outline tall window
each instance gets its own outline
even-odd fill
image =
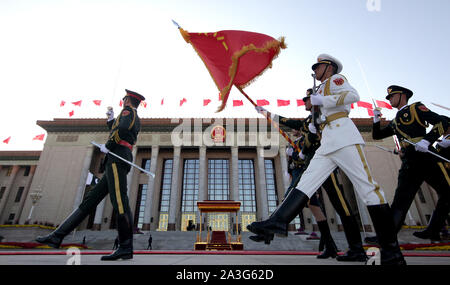
[[[25,166],[24,172],[24,176],[29,176],[31,168],[30,166]]]
[[[145,208],[147,196],[147,192],[148,186],[147,184],[140,184],[138,189],[138,193],[136,205],[135,214],[135,226],[140,229],[142,228],[144,221]]]
[[[20,202],[24,189],[24,187],[19,187],[18,191],[15,198],[15,203]]]
[[[265,168],[266,184],[267,192],[268,204],[269,214],[271,214],[276,208],[278,204],[278,198],[276,186],[274,163],[272,159],[265,159]]]
[[[146,169],[144,170],[150,171],[151,159],[146,159],[148,158],[142,160],[141,168]]]
[[[208,200],[229,200],[229,161],[226,159],[208,159]]]
[[[196,221],[196,216],[195,214],[198,210],[197,206],[199,185],[199,159],[184,159],[183,185],[182,208],[182,222],[181,226],[182,232],[186,230],[188,225],[190,220],[194,226]]]
[[[256,200],[255,179],[254,162],[250,159],[241,159],[238,161],[239,173],[239,199],[241,202],[242,230],[247,231],[246,226],[256,220]]]
[[[172,179],[173,159],[165,159],[163,165],[163,173],[161,186],[160,205],[160,213],[159,226],[158,230],[163,231],[167,231],[168,221],[168,216],[170,200],[171,188]]]
[[[226,159],[208,159],[208,200],[229,200],[229,161]],[[208,213],[208,226],[212,228],[212,230],[221,230],[228,231],[230,218],[228,213]]]

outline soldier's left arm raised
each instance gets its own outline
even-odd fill
[[[360,97],[357,91],[349,84],[347,80],[344,76],[339,74],[335,74],[326,82],[324,91],[323,106],[327,108],[330,108],[342,105],[346,105],[354,103],[359,101]]]

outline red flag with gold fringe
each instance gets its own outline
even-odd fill
[[[220,91],[222,103],[217,112],[221,111],[225,108],[231,88],[234,85],[241,89],[252,83],[254,79],[262,74],[266,69],[271,67],[273,61],[278,55],[281,49],[286,48],[283,37],[277,40],[267,35],[253,32],[233,30],[229,30],[207,33],[190,33],[179,27],[181,34],[187,43],[191,44],[206,66],[217,87]]]

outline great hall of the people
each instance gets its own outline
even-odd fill
[[[134,163],[155,174],[154,178],[133,167],[128,176],[128,194],[136,229],[156,231],[185,231],[190,221],[200,224],[197,201],[216,200],[231,200],[241,202],[239,214],[235,216],[225,213],[210,213],[200,221],[214,230],[227,230],[237,223],[242,230],[246,230],[245,226],[253,221],[267,218],[281,201],[290,182],[286,152],[289,143],[263,120],[249,118],[235,119],[141,119],[141,130],[137,143],[133,149]],[[109,133],[104,119],[55,119],[36,123],[48,132],[42,151],[0,151],[0,224],[15,224],[38,223],[56,226],[76,208],[98,178],[102,177],[100,166],[104,156],[90,141],[103,143],[107,140]],[[399,157],[374,146],[379,145],[393,150],[395,146],[392,137],[381,141],[374,141],[371,136],[372,120],[368,119],[353,119],[366,142],[365,153],[374,178],[384,190],[388,201],[392,201],[401,162]],[[433,189],[424,183],[416,196],[405,221],[406,225],[426,225],[435,206],[437,196]],[[108,195],[77,229],[102,230],[116,228],[114,213]],[[352,185],[346,176],[340,173],[337,181],[344,187],[345,194],[365,231],[371,231],[371,221],[365,206],[355,194]],[[326,193],[322,190],[324,208],[331,230],[342,231],[341,220],[331,205]],[[305,228],[310,230],[316,228],[315,221],[307,207],[303,212]],[[293,230],[299,227],[299,217],[289,227]],[[289,129],[282,128],[289,133]]]

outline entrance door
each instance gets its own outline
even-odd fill
[[[228,231],[229,229],[229,222],[230,218],[228,213],[211,213],[209,214],[208,215],[208,225],[211,231]]]

